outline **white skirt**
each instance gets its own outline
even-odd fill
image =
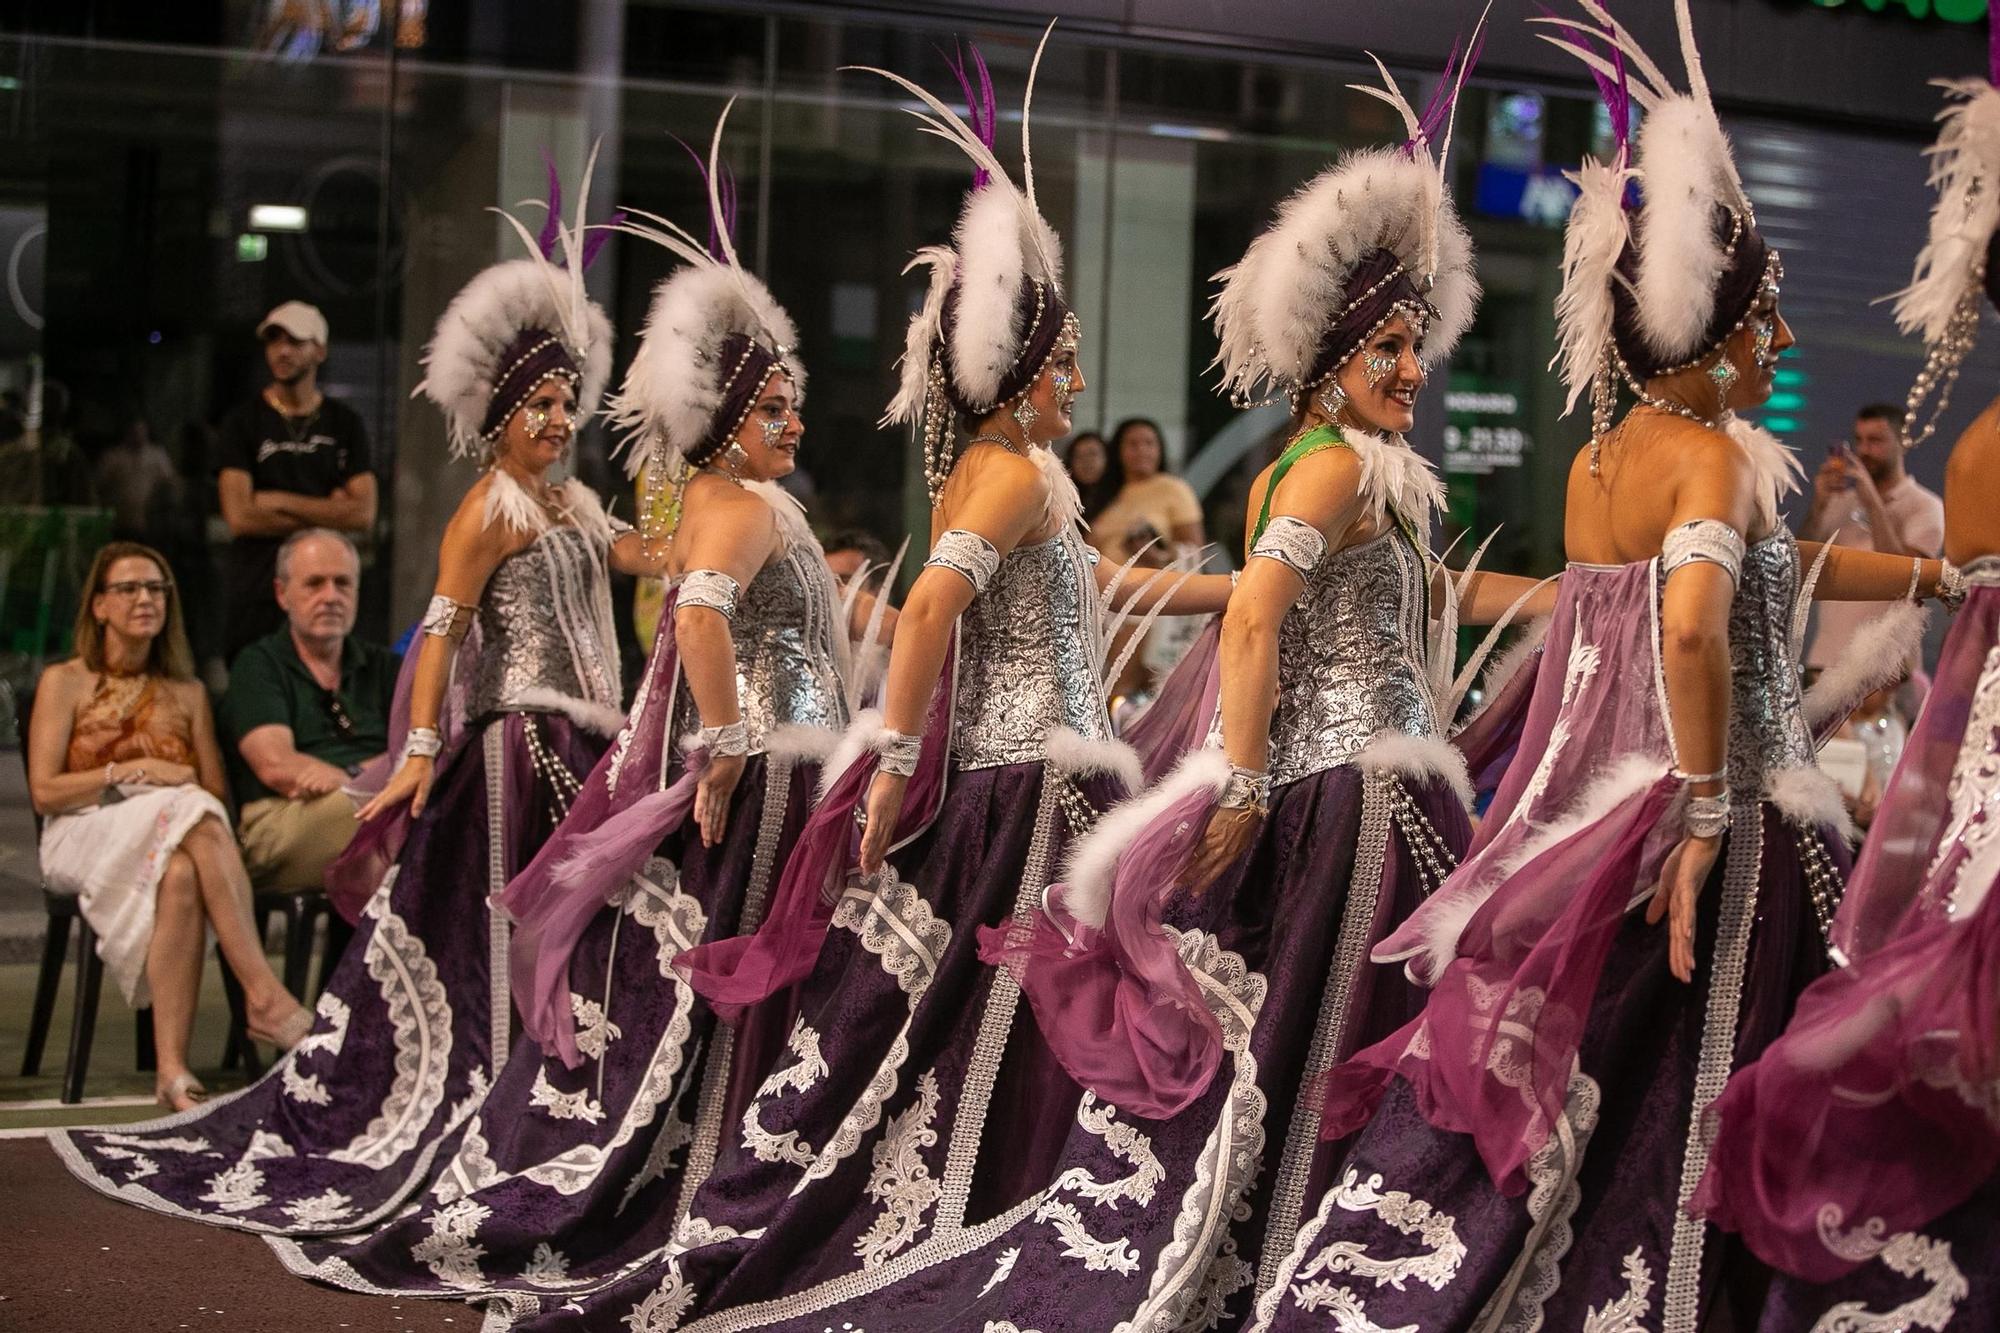
[[[40,845],[41,874],[52,890],[77,894],[81,913],[97,935],[97,953],[129,1004],[136,1008],[151,1004],[145,966],[155,917],[156,892],[170,855],[199,820],[212,815],[229,825],[226,807],[204,788],[191,784],[175,787],[121,786],[125,799],[54,816],[45,823]]]

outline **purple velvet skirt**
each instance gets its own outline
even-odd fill
[[[1696,978],[1684,985],[1668,972],[1666,928],[1646,925],[1643,910],[1629,911],[1616,936],[1587,1018],[1562,1118],[1527,1166],[1525,1193],[1505,1196],[1492,1183],[1469,1136],[1437,1129],[1420,1114],[1411,1085],[1398,1076],[1329,1187],[1319,1193],[1294,1245],[1260,1298],[1253,1329],[1421,1328],[1427,1333],[1477,1329],[1699,1329],[1719,1298],[1730,1302],[1737,1328],[1753,1327],[1767,1274],[1735,1240],[1687,1215],[1681,1205],[1706,1166],[1706,1140],[1693,1123],[1696,1098],[1713,1099],[1730,1069],[1756,1056],[1783,1028],[1798,994],[1827,963],[1808,895],[1801,840],[1817,839],[1835,865],[1845,867],[1845,849],[1817,832],[1800,831],[1764,804],[1755,855],[1731,857],[1732,831],[1698,907]],[[1739,976],[1729,976],[1718,937],[1725,915],[1744,923],[1748,936]]]
[[[273,1244],[292,1271],[336,1286],[403,1297],[450,1296],[534,1309],[540,1296],[586,1291],[649,1261],[668,1243],[689,1197],[714,1163],[764,1069],[783,1050],[791,997],[775,996],[738,1031],[721,1026],[671,966],[678,954],[698,943],[755,928],[776,867],[806,821],[818,774],[818,765],[756,755],[744,766],[722,843],[705,848],[690,822],[667,837],[646,867],[591,921],[571,958],[571,1001],[583,1063],[573,1070],[529,1041],[517,1044],[484,1101],[438,1153],[439,1169],[416,1205],[367,1235]]]
[[[847,1034],[902,1021],[907,1002],[860,1008],[854,968],[891,939],[924,939],[928,918],[904,905],[863,919],[864,932],[840,944],[850,981],[828,1013],[805,1092],[772,1078],[765,1127],[844,1154],[830,1178],[801,1186],[773,1212],[769,1200],[787,1178],[801,1182],[821,1167],[775,1169],[760,1199],[720,1167],[697,1198],[740,1227],[763,1215],[764,1239],[692,1249],[623,1293],[585,1301],[583,1313],[536,1326],[593,1328],[640,1316],[633,1328],[825,1330],[1056,1329],[1169,1328],[1247,1312],[1265,1252],[1283,1255],[1312,1182],[1326,1177],[1340,1148],[1319,1143],[1317,1082],[1308,1073],[1411,1018],[1417,998],[1399,971],[1366,963],[1366,947],[1417,902],[1424,882],[1404,841],[1387,784],[1341,767],[1283,788],[1256,849],[1204,896],[1175,903],[1168,920],[1222,1027],[1227,1054],[1213,1084],[1187,1109],[1167,1122],[1136,1117],[1081,1091],[1053,1064],[1004,972],[979,967],[975,990],[943,1047],[928,1034],[888,1060],[842,1069]],[[801,1119],[789,1109],[831,1083],[845,1081],[844,1102],[868,1109],[867,1089],[893,1067],[899,1075],[880,1111],[881,1130],[848,1140],[847,1127],[875,1116]],[[1443,785],[1406,784],[1402,792],[1454,852],[1469,837],[1463,809]],[[987,819],[1017,820],[1034,793],[998,789]],[[986,891],[989,923],[1007,911],[1016,886],[1002,881]],[[976,830],[930,843],[925,861],[957,856]],[[970,946],[959,926],[941,957]],[[935,1002],[945,967],[915,1009]],[[995,997],[1006,997],[1006,1027],[996,1018]],[[644,1322],[670,1309],[680,1321]]]
[[[430,1180],[441,1147],[480,1104],[510,1040],[505,927],[486,902],[549,836],[578,777],[588,772],[605,743],[558,714],[506,713],[470,731],[439,769],[431,801],[363,914],[356,935],[318,1000],[311,1033],[255,1084],[185,1112],[129,1128],[54,1132],[51,1142],[78,1178],[109,1196],[172,1216],[291,1237],[353,1233],[381,1225]],[[543,767],[553,758],[573,780],[552,782]]]
[[[1045,780],[1045,764],[1031,763],[955,772],[938,819],[876,878],[844,885],[814,971],[803,984],[785,1050],[726,1133],[713,1169],[676,1220],[673,1246],[652,1264],[589,1295],[546,1297],[532,1328],[655,1330],[690,1326],[704,1312],[733,1325],[743,1307],[790,1295],[802,1308],[827,1304],[818,1288],[929,1261],[936,1248],[925,1243],[1017,1212],[1050,1178],[1081,1094],[1043,1045],[1011,979],[980,961],[975,930],[1032,909],[1071,835],[1062,805],[1079,797],[1099,810],[1121,795],[1115,780],[1094,776]]]

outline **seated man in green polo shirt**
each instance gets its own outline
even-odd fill
[[[359,556],[347,536],[321,527],[293,532],[278,550],[274,589],[287,626],[249,644],[236,658],[220,714],[233,744],[232,780],[239,808],[239,836],[252,883],[260,888],[293,889],[319,887],[326,867],[355,834],[354,804],[341,788],[360,767],[384,752],[398,660],[388,649],[351,638],[358,605]]]

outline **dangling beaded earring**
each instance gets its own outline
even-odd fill
[[[1331,420],[1337,420],[1344,409],[1348,406],[1349,400],[1345,392],[1335,380],[1329,377],[1317,392],[1315,401],[1325,415]]]
[[[1740,373],[1726,355],[1720,359],[1707,372],[1725,406],[1728,393],[1740,377]]]
[[[1023,444],[1030,446],[1033,442],[1030,433],[1033,425],[1040,415],[1038,411],[1024,394],[1017,402],[1011,414],[1021,431]]]

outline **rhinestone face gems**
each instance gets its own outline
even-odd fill
[[[546,430],[549,424],[550,412],[542,408],[530,407],[523,410],[524,429],[531,439],[540,437]]]
[[[768,447],[774,447],[779,443],[791,423],[791,417],[789,412],[777,418],[764,420],[759,423],[763,444]]]
[[[1394,374],[1400,357],[1392,354],[1381,354],[1370,352],[1363,355],[1363,370],[1366,383],[1372,389],[1378,388]]]
[[[1775,365],[1777,358],[1773,351],[1776,332],[1776,318],[1765,318],[1758,322],[1753,349],[1753,356],[1756,364],[1760,371],[1768,371]]]

